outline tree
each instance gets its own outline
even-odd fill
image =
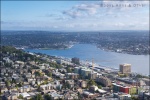
[[[98,85],[98,88],[101,89],[103,87],[100,85]]]
[[[35,64],[37,64],[38,60],[37,56],[36,58],[35,56],[34,59]]]
[[[44,100],[44,99],[41,94],[37,94],[36,96],[30,99],[31,100]]]
[[[37,87],[37,91],[41,92],[40,85]]]
[[[88,81],[88,86],[96,85],[95,81],[91,79]]]
[[[11,84],[9,80],[8,79],[5,83],[7,87],[11,85]]]
[[[78,92],[78,99],[81,100],[83,99],[81,94]]]
[[[18,87],[22,87],[23,86],[23,82],[20,82],[18,85]]]
[[[42,74],[41,73],[37,71],[36,73],[35,71],[35,76],[42,76]]]
[[[49,71],[47,75],[50,77],[52,77],[52,73],[50,72]]]
[[[46,94],[44,96],[45,100],[52,100],[50,95]]]
[[[70,73],[73,71],[68,67],[67,68],[67,72]]]
[[[132,95],[131,100],[139,100],[139,98],[133,96]]]
[[[18,99],[23,99],[23,97],[24,96],[20,95],[19,94]]]

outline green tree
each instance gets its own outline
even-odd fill
[[[37,87],[37,91],[41,92],[40,85]]]
[[[100,85],[97,86],[99,87],[97,88],[102,89],[102,86]]]
[[[137,97],[135,97],[133,96],[132,95],[131,100],[141,100]]]
[[[92,86],[93,85],[97,85],[94,80],[90,79],[88,82],[88,87]]]
[[[18,85],[18,87],[22,87],[23,86],[23,82],[20,82]]]
[[[49,71],[47,75],[50,77],[52,77],[52,73],[50,72]]]
[[[20,95],[19,94],[18,99],[23,99],[23,97],[24,96]]]
[[[72,72],[71,68],[67,67],[67,72],[70,73]]]
[[[7,87],[11,85],[11,84],[9,80],[8,79],[5,83]]]
[[[45,100],[52,100],[50,95],[46,94],[44,96]]]
[[[30,99],[31,100],[44,100],[44,99],[41,94],[37,94],[36,96]]]
[[[42,76],[42,74],[41,73],[37,71],[36,73],[35,71],[35,76]]]

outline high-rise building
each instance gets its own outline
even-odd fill
[[[127,73],[131,73],[131,64],[120,64],[120,72],[124,74]]]
[[[72,57],[72,63],[79,64],[80,64],[80,62],[79,58],[74,57],[73,59]]]

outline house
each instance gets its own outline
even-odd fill
[[[150,87],[150,79],[148,78],[142,78],[142,79],[148,87],[149,85]]]
[[[64,97],[64,96],[59,94],[55,92],[50,93],[48,94],[50,95],[52,100],[57,100],[65,98]]]
[[[29,96],[30,94],[30,98],[31,98],[37,95],[36,93],[32,92],[28,92]]]
[[[7,100],[17,100],[18,99],[18,95],[16,94],[11,94],[5,98],[7,98]]]
[[[18,68],[17,73],[22,74],[25,72],[21,69],[19,69]]]
[[[83,92],[84,91],[80,88],[77,89],[78,93],[82,94]]]
[[[5,73],[6,73],[6,68],[2,68],[1,70],[1,74],[2,72]]]
[[[31,73],[26,73],[25,76],[26,79],[31,78],[32,74],[31,76]]]
[[[27,92],[31,90],[31,89],[30,85],[25,85],[22,87],[18,88],[18,91],[21,92]]]
[[[77,92],[70,91],[64,94],[64,99],[67,100],[78,100],[78,96]]]
[[[20,65],[24,65],[24,62],[22,61],[15,61],[15,63]]]
[[[91,98],[89,100],[93,99],[99,96],[100,95],[96,93],[92,93],[88,91],[84,91],[83,94],[84,97],[87,98]]]
[[[126,93],[118,92],[119,93],[114,93],[114,97],[119,99],[120,100],[130,100],[131,99],[131,95]]]
[[[15,80],[15,84],[16,82],[17,84],[24,81],[22,77],[17,78],[13,79]]]
[[[7,63],[12,63],[14,62],[7,57],[4,57],[3,60]]]
[[[36,78],[36,82],[38,86],[39,85],[44,82],[42,78]]]
[[[41,73],[42,72],[41,69],[32,69],[31,72],[31,74],[34,74],[36,72],[40,72]]]
[[[107,87],[107,86],[111,86],[111,80],[106,77],[102,76],[99,77],[98,78],[97,76],[96,81],[102,84]]]
[[[17,99],[18,95],[18,92],[12,92],[9,91],[5,92],[2,98],[2,100],[17,100],[18,98]]]
[[[107,92],[107,91],[100,89],[98,89],[98,92],[101,94],[106,94]]]
[[[26,99],[30,99],[31,98],[30,94],[26,93],[28,92],[24,92],[19,94],[20,95],[25,99],[26,97]]]
[[[19,64],[14,64],[13,67],[16,68],[14,69],[19,68]]]
[[[34,78],[27,78],[27,82],[32,83],[32,81],[36,81],[36,79]]]
[[[70,88],[74,87],[74,80],[65,80],[65,82],[69,85],[69,89]]]
[[[80,87],[85,88],[87,87],[87,82],[82,80],[79,80],[78,82]]]
[[[62,89],[62,84],[60,84],[60,81],[56,80],[53,82],[53,87],[54,89],[58,89],[58,90]]]
[[[0,86],[0,90],[2,94],[3,93],[9,90],[7,88],[6,86]]]
[[[30,84],[31,85],[35,85],[36,81],[36,79],[32,78],[31,78],[27,80]]]
[[[66,61],[67,60],[58,59],[55,61],[59,64],[68,64],[69,66],[70,62]]]
[[[47,68],[43,65],[42,65],[37,66],[41,69],[45,69]]]
[[[12,81],[12,77],[8,77],[6,78],[10,81]]]
[[[80,74],[74,73],[66,73],[66,78],[73,79],[78,79],[79,75]]]
[[[65,68],[61,68],[60,70],[59,68],[59,72],[64,73],[68,72],[67,71]]]
[[[49,84],[41,85],[40,88],[44,93],[49,91],[50,90],[54,89],[53,88],[53,86],[50,82]]]
[[[90,87],[90,91],[93,92],[97,91],[98,89],[98,87],[94,85]]]
[[[84,91],[83,94],[84,97],[88,98],[93,96],[94,94],[87,91]]]
[[[144,100],[150,100],[150,92],[146,92],[145,94],[144,92]]]

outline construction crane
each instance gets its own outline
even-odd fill
[[[94,68],[94,59],[92,57],[92,72]]]

